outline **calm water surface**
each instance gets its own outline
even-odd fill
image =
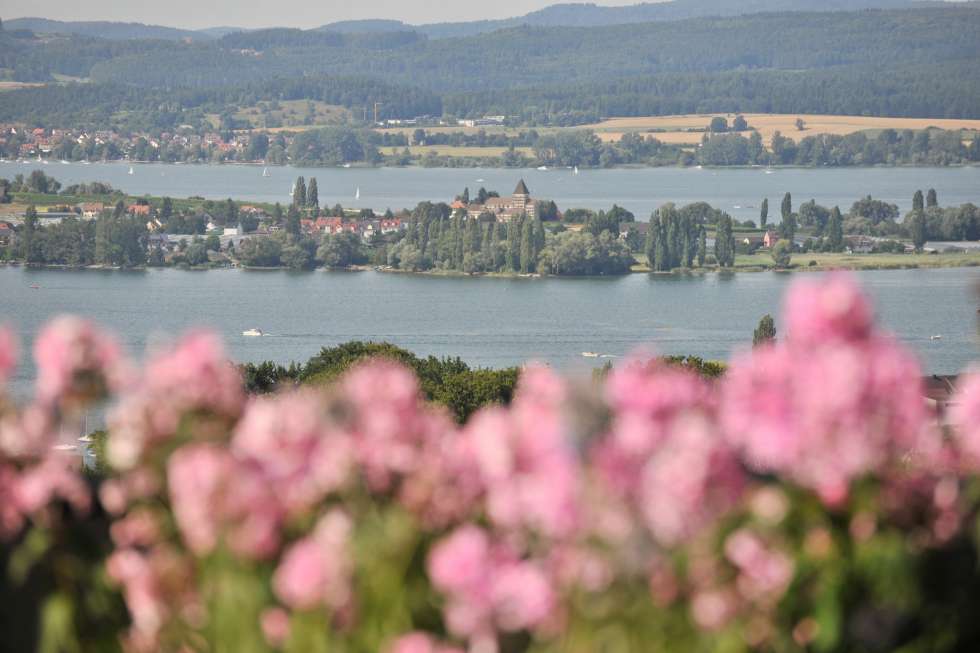
[[[321,348],[354,339],[390,341],[423,355],[458,356],[476,366],[506,366],[537,359],[568,370],[600,363],[581,356],[586,351],[621,356],[644,344],[657,352],[691,354],[722,360],[751,340],[752,331],[763,313],[778,314],[783,292],[794,276],[774,273],[663,277],[636,275],[612,279],[555,279],[444,278],[380,273],[279,272],[150,270],[141,272],[34,270],[0,266],[0,323],[13,324],[28,351],[34,334],[47,319],[64,312],[87,315],[117,334],[133,356],[140,356],[151,343],[172,338],[194,326],[208,326],[223,336],[237,361],[304,361]],[[858,272],[857,276],[874,299],[881,321],[918,352],[928,372],[958,372],[978,358],[976,285],[980,279],[980,269]],[[13,380],[18,394],[27,392],[34,370],[25,364]],[[271,335],[259,338],[242,338],[241,331],[255,327]]]
[[[201,165],[135,164],[131,176],[129,163],[83,164],[1,162],[0,177],[11,178],[40,168],[66,185],[83,182],[104,181],[131,194],[180,197],[201,196],[213,199],[231,198],[265,202],[290,202],[290,187],[297,176],[317,177],[321,204],[380,210],[414,207],[421,201],[450,201],[467,186],[474,194],[481,185],[508,195],[523,176],[535,198],[554,199],[561,208],[607,209],[615,202],[646,220],[652,211],[667,201],[683,204],[704,200],[737,218],[758,220],[760,203],[765,196],[770,199],[770,215],[778,221],[779,203],[784,193],[792,192],[795,206],[812,199],[825,206],[838,205],[846,211],[855,200],[868,194],[899,205],[903,212],[910,210],[914,190],[936,188],[942,206],[980,203],[980,167],[944,168],[784,168],[767,171],[761,168],[723,169],[672,168],[584,170],[578,175],[563,169],[547,170],[384,168],[315,168],[269,167],[269,177],[262,177],[262,167],[247,165]]]

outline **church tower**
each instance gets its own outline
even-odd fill
[[[530,200],[530,193],[525,182],[522,178],[518,184],[513,194],[513,202],[516,209],[522,212],[525,212]]]

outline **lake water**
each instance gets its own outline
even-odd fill
[[[761,201],[767,196],[770,201],[770,217],[778,221],[779,205],[784,193],[791,192],[796,206],[810,199],[827,206],[839,205],[845,212],[856,199],[868,195],[897,204],[904,212],[910,209],[914,190],[936,188],[942,206],[980,203],[980,167],[942,168],[780,168],[769,171],[759,168],[723,169],[670,168],[583,170],[578,176],[565,169],[548,170],[385,168],[318,168],[268,167],[270,177],[262,177],[262,167],[246,165],[197,165],[133,164],[134,175],[129,175],[129,163],[61,164],[55,161],[48,164],[0,162],[0,177],[10,178],[40,168],[66,185],[83,182],[104,181],[128,193],[178,197],[201,196],[212,199],[232,198],[252,201],[289,203],[291,186],[297,176],[317,177],[321,205],[385,210],[415,207],[421,201],[450,201],[467,186],[473,195],[480,186],[509,195],[523,176],[535,198],[555,200],[560,209],[576,208],[607,209],[615,202],[635,213],[638,219],[647,220],[651,212],[667,201],[681,205],[703,200],[741,220],[758,220]]]
[[[350,273],[219,270],[196,272],[170,269],[133,272],[107,271],[30,270],[20,267],[0,267],[0,323],[13,324],[28,352],[34,335],[45,321],[63,312],[87,315],[117,334],[133,356],[140,356],[150,343],[173,338],[193,326],[207,326],[220,333],[236,361],[304,361],[322,347],[355,339],[387,340],[422,355],[458,356],[475,366],[507,366],[535,359],[569,370],[602,363],[581,357],[585,351],[621,356],[644,344],[655,352],[723,359],[751,341],[752,332],[763,313],[778,315],[783,292],[795,276],[775,273],[744,273],[735,275],[653,276],[638,274],[612,279],[560,279],[452,278],[370,272]],[[882,322],[918,353],[929,373],[951,373],[963,370],[978,358],[976,285],[980,280],[980,269],[957,269],[860,272],[856,275],[874,299]],[[17,395],[27,394],[34,369],[25,364],[13,379]],[[255,327],[271,335],[258,338],[244,338],[241,331]]]

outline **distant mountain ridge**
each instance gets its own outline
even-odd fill
[[[602,6],[591,3],[570,3],[556,4],[525,15],[506,19],[414,25],[397,20],[381,19],[349,20],[326,24],[314,30],[351,34],[371,34],[414,31],[433,39],[472,36],[520,26],[553,27],[595,27],[648,22],[672,21],[711,16],[721,17],[770,12],[817,12],[912,8],[947,4],[941,0],[799,0],[670,0],[657,3],[649,2],[626,6]],[[185,39],[206,40],[217,39],[232,33],[254,31],[232,26],[223,26],[194,30],[137,23],[102,21],[63,21],[40,18],[18,18],[5,21],[3,25],[12,30],[27,30],[42,34],[52,33],[75,34],[112,40],[141,39],[181,40]],[[980,2],[972,0],[963,4],[980,7]]]
[[[42,18],[30,17],[4,20],[4,28],[12,30],[27,30],[40,34],[58,33],[63,34],[74,34],[111,40],[146,39],[181,40],[190,38],[199,40],[213,38],[202,32],[163,26],[134,23],[103,21],[61,21]]]

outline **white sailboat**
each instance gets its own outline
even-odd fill
[[[129,175],[134,175],[134,168],[131,166],[130,165],[128,172]]]
[[[265,168],[264,168],[262,173],[262,177],[271,177],[271,175],[267,167]]]
[[[573,174],[576,175],[580,174],[579,173],[579,169],[578,166],[575,166],[573,170]]]
[[[361,195],[359,187],[357,187],[355,195],[355,199],[359,200]]]

